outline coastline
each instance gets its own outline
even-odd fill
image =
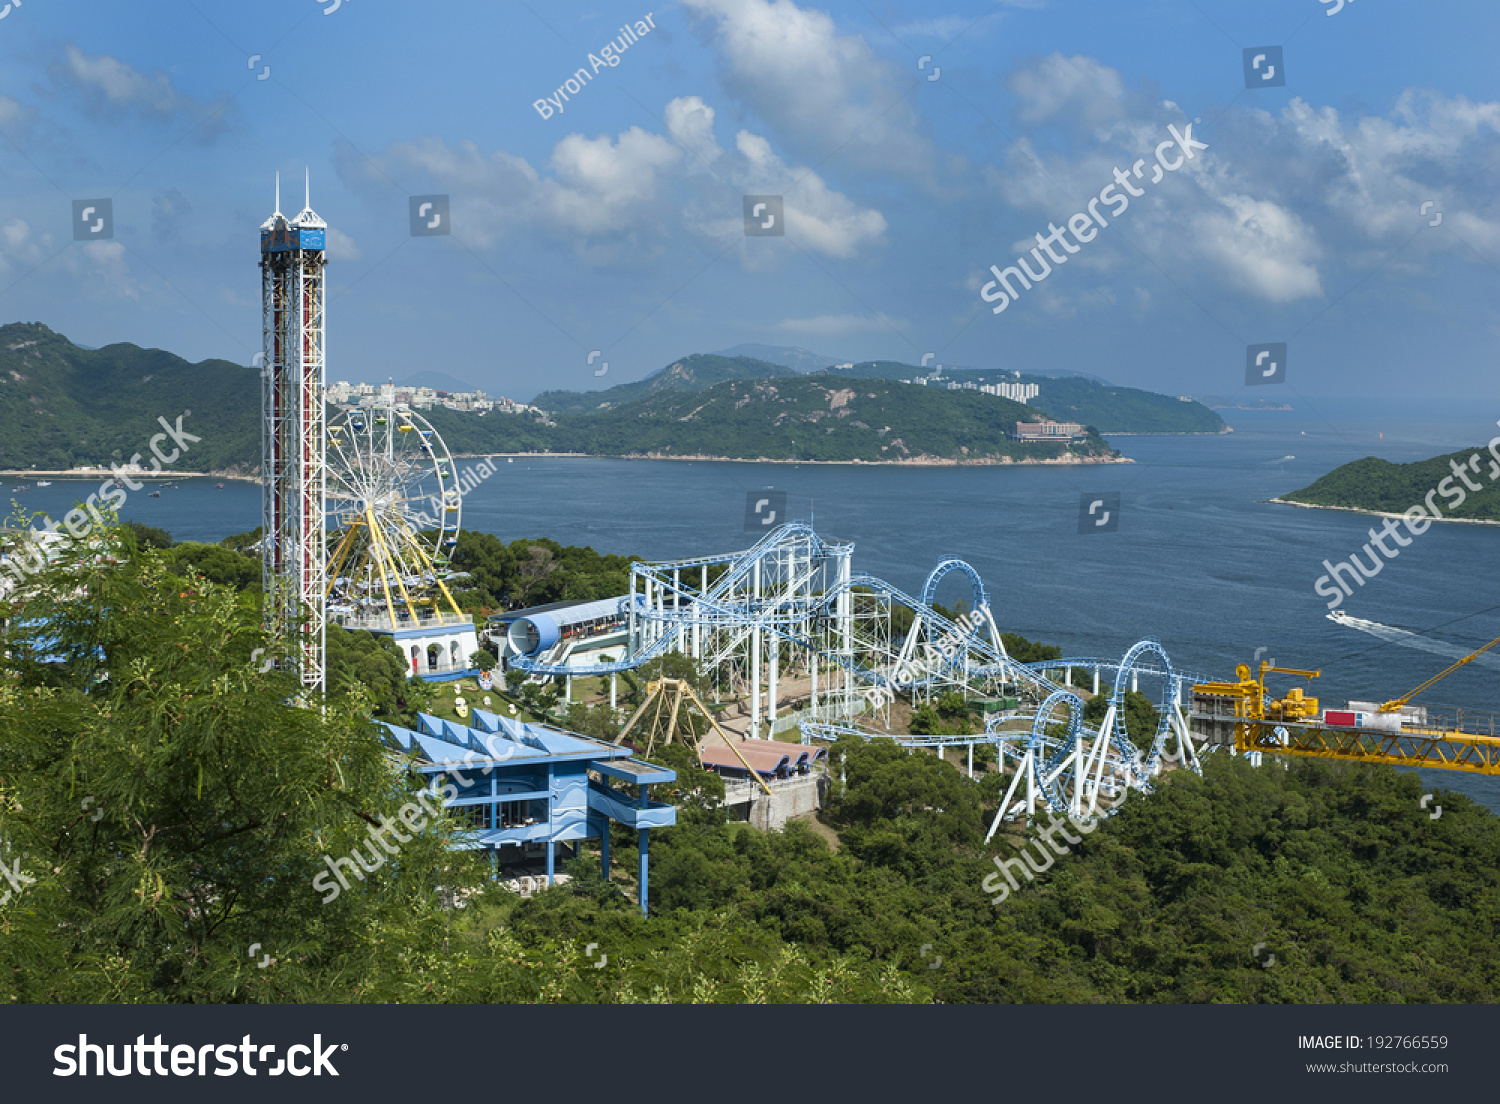
[[[1272,498],[1264,501],[1274,504],[1286,505],[1300,508],[1339,511],[1400,520],[1404,518],[1404,513],[1399,513],[1351,507],[1320,505],[1279,498]],[[1430,521],[1492,526],[1500,525],[1500,520],[1458,518],[1446,516],[1433,518],[1429,515],[1426,519]]]
[[[73,480],[88,482],[114,477],[115,472],[107,468],[76,468],[64,470],[25,469],[0,469],[0,478],[39,478]],[[163,481],[174,481],[180,478],[199,478],[223,481],[228,480],[256,483],[261,482],[260,477],[240,473],[211,471],[207,472],[171,470],[165,468],[158,472],[136,471],[124,472],[132,481],[143,482],[150,480]]]
[[[800,459],[742,458],[707,455],[680,455],[644,454],[614,455],[565,452],[499,452],[495,453],[453,453],[453,459],[532,458],[564,458],[609,459],[636,461],[691,461],[759,464],[829,465],[890,467],[899,466],[934,467],[979,466],[1030,466],[1041,465],[1060,466],[1135,463],[1134,459],[1123,457],[1034,459],[982,458],[955,460],[935,457],[871,461],[858,459],[833,461]]]

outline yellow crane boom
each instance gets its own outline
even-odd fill
[[[1452,673],[1471,662],[1479,656],[1500,643],[1499,636],[1467,656],[1455,662],[1438,674],[1428,679],[1402,697],[1387,702],[1379,708],[1381,713],[1398,712],[1414,698]]]

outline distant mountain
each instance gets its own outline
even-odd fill
[[[834,364],[843,362],[843,358],[830,357],[798,347],[775,346],[751,343],[744,343],[714,354],[727,357],[748,357],[787,367],[803,373],[815,372]]]
[[[16,323],[0,327],[0,457],[0,467],[58,469],[126,462],[137,452],[149,466],[151,437],[162,432],[159,417],[175,427],[180,415],[184,432],[199,437],[172,465],[182,471],[252,470],[260,461],[259,370],[217,359],[192,364],[170,353],[123,343],[92,350],[81,348],[41,323]],[[175,446],[167,439],[158,443],[167,455]]]
[[[697,391],[665,387],[641,399],[601,410],[555,413],[551,424],[524,417],[474,418],[438,409],[428,415],[453,452],[556,451],[612,456],[883,462],[905,460],[998,462],[1074,458],[1102,460],[1118,456],[1097,435],[1073,444],[1014,443],[1006,436],[1017,420],[1036,420],[1037,413],[1015,402],[970,391],[950,391],[878,380],[844,381],[821,375],[805,377],[784,369],[782,377],[728,380]]]
[[[395,381],[397,387],[424,387],[447,392],[472,392],[480,389],[468,382],[439,371],[429,369],[420,371],[399,381]]]
[[[679,360],[642,380],[592,392],[552,391],[541,392],[532,403],[551,412],[579,412],[606,409],[637,401],[664,390],[700,391],[731,379],[757,379],[794,376],[800,374],[789,367],[745,356],[727,357],[714,354],[695,354]]]
[[[1029,408],[1060,421],[1075,421],[1104,433],[1159,434],[1224,432],[1226,426],[1222,419],[1202,404],[1142,390],[1113,386],[1081,373],[1067,372],[1018,374],[1008,370],[951,368],[944,366],[940,382],[928,384],[923,390],[945,389],[947,383],[982,385],[1002,383],[1032,383],[1038,386],[1038,395],[1029,401]],[[895,361],[873,361],[855,364],[848,368],[829,368],[819,375],[841,378],[912,379],[933,374],[936,364],[924,368]]]

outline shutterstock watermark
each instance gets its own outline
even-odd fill
[[[344,857],[334,858],[326,854],[322,858],[328,869],[318,873],[311,881],[313,889],[326,894],[319,903],[330,904],[350,887],[345,870],[363,883],[366,873],[372,874],[384,865],[388,856],[393,858],[399,854],[401,844],[409,843],[415,834],[425,829],[431,820],[441,820],[441,805],[460,798],[460,792],[448,774],[440,773],[434,777],[431,787],[423,790],[415,802],[407,802],[397,811],[397,820],[414,834],[405,835],[396,822],[384,817],[379,818],[379,824],[368,826],[368,864],[364,851],[357,847]],[[504,749],[496,753],[495,742],[505,738],[497,734],[488,734],[483,741],[492,757],[490,761],[475,765],[474,770],[480,777],[488,777],[497,764],[509,760],[516,752],[516,745],[507,739]],[[450,774],[465,768],[452,767]],[[396,838],[394,844],[387,837],[388,833]]]
[[[257,1045],[247,1033],[239,1043],[192,1045],[163,1043],[160,1033],[148,1044],[143,1033],[132,1043],[119,1043],[120,1063],[116,1066],[116,1043],[90,1043],[87,1034],[79,1034],[76,1042],[54,1047],[54,1077],[88,1077],[169,1076],[179,1077],[234,1076],[242,1072],[249,1077],[262,1072],[269,1076],[341,1076],[330,1059],[337,1051],[349,1051],[348,1043],[323,1045],[321,1034],[314,1034],[312,1044],[295,1044],[286,1049],[285,1057],[270,1063],[277,1049],[276,1044]]]
[[[1054,818],[1043,828],[1033,845],[1041,861],[1034,860],[1026,848],[1022,849],[1019,857],[1002,860],[999,856],[991,856],[999,872],[989,874],[981,881],[981,889],[987,894],[999,893],[992,900],[992,904],[997,906],[1005,901],[1012,891],[1019,891],[1022,883],[1012,874],[1012,868],[1023,876],[1027,883],[1034,881],[1036,876],[1051,868],[1056,860],[1070,853],[1070,845],[1077,845],[1098,827],[1097,821],[1081,821],[1070,814],[1065,821]],[[1111,811],[1123,801],[1128,789],[1123,786],[1112,800],[1101,802],[1106,812]],[[1067,843],[1060,843],[1052,837],[1059,832]],[[1075,836],[1067,829],[1069,824],[1082,835]],[[1007,885],[1000,885],[999,878],[1003,875]]]
[[[653,14],[648,12],[645,20],[621,26],[619,35],[611,42],[588,56],[589,66],[577,69],[551,96],[535,100],[532,105],[544,120],[565,112],[564,104],[570,101],[570,94],[576,96],[604,68],[618,67],[624,52],[655,28]]]
[[[100,484],[98,490],[88,495],[83,506],[73,508],[59,522],[44,514],[45,524],[34,526],[19,548],[0,565],[19,583],[24,583],[27,575],[40,573],[51,558],[42,541],[42,537],[61,537],[57,532],[59,524],[78,541],[87,538],[96,524],[101,527],[106,524],[99,507],[117,512],[128,499],[128,491],[139,491],[145,485],[132,479],[133,474],[156,474],[166,465],[173,464],[201,438],[183,430],[183,419],[192,413],[186,409],[174,425],[159,417],[163,431],[152,436],[148,441],[152,466],[149,472],[141,468],[142,454],[137,451],[125,465],[111,464],[112,477]],[[170,439],[176,447],[165,453],[161,446]]]
[[[1110,218],[1118,219],[1129,207],[1130,199],[1145,196],[1145,189],[1135,187],[1130,180],[1146,181],[1142,171],[1149,162],[1139,158],[1128,172],[1114,167],[1115,183],[1107,185],[1086,205],[1087,213],[1079,212],[1067,219],[1067,228],[1060,228],[1049,222],[1047,235],[1036,233],[1037,247],[1030,250],[1030,256],[1036,260],[1039,271],[1033,271],[1024,255],[1017,258],[1016,264],[1002,269],[992,264],[989,269],[995,278],[980,289],[981,298],[996,315],[1002,313],[1020,294],[1047,279],[1055,265],[1059,267],[1110,224],[1099,208],[1101,203],[1110,208]],[[1172,137],[1157,144],[1149,184],[1161,183],[1165,172],[1175,172],[1195,157],[1195,151],[1208,149],[1208,144],[1192,138],[1192,124],[1187,124],[1181,132],[1174,124],[1168,127]],[[1169,157],[1163,155],[1175,145],[1180,153]],[[1070,243],[1064,235],[1070,231],[1079,244]],[[1012,277],[1021,285],[1019,291],[1011,282]],[[1053,245],[1060,245],[1064,253],[1057,253]]]
[[[1484,490],[1484,484],[1470,478],[1470,474],[1479,475],[1486,460],[1484,453],[1475,451],[1465,465],[1456,460],[1449,461],[1453,473],[1425,494],[1422,504],[1412,506],[1402,514],[1400,526],[1393,517],[1386,517],[1380,530],[1371,527],[1368,531],[1370,541],[1344,561],[1333,563],[1326,559],[1321,563],[1327,572],[1314,582],[1315,593],[1328,599],[1327,606],[1332,611],[1354,593],[1350,582],[1362,587],[1381,572],[1386,560],[1393,560],[1420,535],[1426,532],[1434,520],[1441,520],[1445,516],[1433,499],[1441,495],[1449,513],[1460,508],[1469,494]],[[1495,436],[1488,443],[1487,469],[1482,473],[1492,483],[1500,478],[1500,436]],[[1370,559],[1368,568],[1360,558],[1361,551]],[[1395,541],[1396,548],[1387,546],[1386,540]],[[1402,525],[1411,536],[1405,536],[1400,532]]]

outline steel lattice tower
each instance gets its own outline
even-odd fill
[[[280,212],[278,175],[275,212],[260,228],[263,305],[262,429],[263,517],[262,564],[267,624],[307,689],[321,694],[325,677],[326,538],[325,503],[326,498],[324,380],[326,224],[310,208],[310,181],[305,209],[290,221]]]

